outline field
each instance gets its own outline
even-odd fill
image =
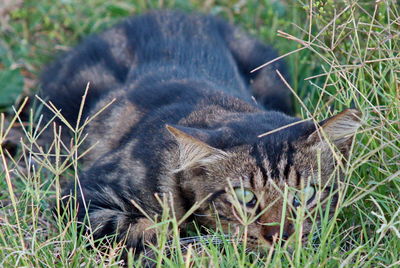
[[[153,249],[155,264],[159,267],[259,267],[400,267],[400,7],[396,0],[368,1],[295,1],[255,0],[241,1],[223,0],[117,0],[113,1],[101,0],[3,0],[0,4],[0,167],[0,267],[75,267],[116,266],[120,265],[119,245],[111,245],[107,254],[90,247],[94,242],[90,236],[78,232],[75,219],[53,219],[52,208],[60,196],[60,184],[64,178],[73,179],[78,176],[79,160],[78,148],[84,138],[84,128],[74,129],[76,139],[65,148],[57,138],[52,145],[55,155],[51,155],[46,148],[38,147],[43,128],[50,127],[40,120],[40,105],[34,105],[37,109],[30,109],[31,105],[41,103],[34,96],[39,88],[38,79],[41,69],[57,55],[71,47],[88,34],[98,32],[125,17],[156,8],[195,10],[222,16],[276,47],[289,65],[291,76],[289,83],[295,94],[297,117],[321,120],[348,107],[357,107],[363,114],[363,125],[356,136],[349,163],[345,166],[346,178],[340,185],[340,204],[333,218],[323,217],[321,224],[314,226],[317,238],[304,245],[299,244],[295,235],[291,246],[279,246],[272,252],[262,255],[256,252],[248,252],[245,247],[246,229],[238,240],[227,238],[217,230],[210,230],[211,235],[201,240],[199,248],[182,249],[178,246],[180,231],[177,221],[166,212],[155,227],[160,231],[159,242]],[[146,258],[129,259],[129,266],[140,265]]]

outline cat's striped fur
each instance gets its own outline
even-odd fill
[[[173,208],[178,219],[197,201],[207,199],[192,217],[201,225],[214,226],[218,217],[223,228],[241,226],[236,216],[235,199],[229,187],[243,187],[254,193],[257,203],[242,208],[256,214],[263,213],[248,229],[249,246],[272,245],[281,227],[269,224],[284,222],[282,238],[288,238],[294,231],[292,222],[296,209],[292,206],[293,194],[289,194],[285,219],[281,220],[284,201],[282,193],[286,185],[298,189],[310,184],[318,184],[316,197],[307,205],[310,210],[325,199],[336,185],[328,181],[337,163],[326,137],[346,156],[353,136],[359,124],[359,111],[348,109],[316,126],[311,120],[295,124],[300,119],[287,115],[292,112],[290,93],[276,74],[277,69],[287,78],[284,62],[278,61],[251,75],[250,70],[278,56],[274,50],[222,20],[209,16],[169,11],[158,11],[130,18],[102,33],[90,37],[60,58],[44,72],[42,83],[42,96],[53,102],[70,122],[75,122],[81,98],[87,83],[91,83],[83,117],[94,113],[115,98],[116,102],[98,117],[88,128],[87,146],[100,142],[85,159],[85,170],[80,174],[83,196],[78,192],[78,217],[83,222],[86,206],[94,236],[98,238],[117,233],[117,239],[140,252],[144,241],[154,241],[154,229],[147,229],[152,223],[130,201],[134,200],[151,218],[161,214],[161,208],[154,195],[172,194]],[[321,180],[317,180],[317,152],[321,157]],[[293,125],[259,138],[260,134],[288,125]],[[304,238],[310,230],[310,222],[306,220],[303,225]],[[74,188],[73,184],[63,192],[68,195]],[[333,209],[336,203],[333,199],[329,209]]]

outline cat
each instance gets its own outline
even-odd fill
[[[82,118],[90,117],[111,101],[116,100],[87,127],[86,148],[98,143],[85,157],[83,164],[85,168],[79,175],[81,188],[77,193],[77,219],[83,223],[87,214],[96,240],[116,233],[115,239],[139,253],[144,249],[144,243],[155,242],[155,231],[149,227],[154,223],[143,214],[155,217],[163,212],[156,196],[171,196],[173,200],[172,208],[178,220],[197,202],[203,201],[192,217],[200,226],[215,227],[217,220],[224,231],[241,226],[234,203],[238,201],[242,209],[259,215],[258,219],[248,226],[248,247],[253,248],[260,246],[273,246],[277,240],[286,241],[293,233],[296,208],[302,205],[299,195],[289,191],[286,204],[282,193],[287,185],[306,196],[306,206],[310,211],[323,202],[326,210],[334,211],[337,201],[336,183],[330,183],[330,177],[339,163],[331,144],[347,158],[353,137],[361,123],[359,110],[347,109],[319,123],[294,117],[291,92],[277,74],[276,69],[288,80],[288,75],[284,61],[278,60],[255,73],[251,70],[279,56],[275,50],[221,19],[210,15],[172,11],[154,11],[131,17],[99,34],[93,35],[59,58],[44,71],[41,81],[41,96],[54,104],[69,122],[76,124],[81,98],[89,81],[90,85]],[[302,239],[306,240],[311,230],[312,221],[306,218],[302,224]],[[75,183],[71,182],[64,190],[65,195],[74,195]],[[318,171],[318,156],[322,165]],[[134,206],[131,199],[142,208]]]

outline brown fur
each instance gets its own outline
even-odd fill
[[[129,19],[99,35],[91,37],[51,66],[43,79],[43,95],[61,109],[67,119],[75,124],[80,99],[87,82],[91,83],[83,118],[93,115],[112,100],[116,101],[88,127],[87,147],[96,146],[86,157],[84,171],[80,174],[81,190],[77,194],[79,220],[83,222],[88,215],[96,240],[117,233],[117,240],[140,252],[144,242],[153,241],[155,234],[147,215],[154,219],[162,214],[162,208],[155,196],[172,196],[173,204],[171,208],[179,220],[197,202],[204,201],[192,216],[201,226],[214,227],[220,223],[224,230],[242,228],[245,214],[257,218],[248,225],[249,245],[254,248],[260,245],[270,246],[278,240],[287,240],[294,231],[293,223],[299,210],[297,203],[299,195],[306,186],[313,186],[316,192],[305,206],[309,213],[302,226],[304,242],[311,230],[313,211],[319,204],[333,212],[336,202],[336,179],[332,179],[341,160],[335,149],[347,156],[354,135],[360,123],[360,113],[356,110],[348,109],[318,124],[308,121],[296,124],[299,119],[283,114],[292,111],[290,92],[276,75],[276,69],[285,75],[285,66],[280,60],[260,71],[250,75],[251,70],[277,56],[273,49],[261,43],[230,24],[211,16],[160,11]],[[245,204],[239,200],[235,191],[248,190],[255,198]],[[72,183],[63,193],[69,194],[75,189]],[[132,200],[140,206],[142,211],[132,204]],[[272,132],[264,137],[258,137],[265,132]],[[253,94],[258,103],[252,101]]]

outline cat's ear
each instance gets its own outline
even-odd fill
[[[192,129],[184,127],[166,125],[167,130],[173,135],[177,142],[179,146],[179,170],[184,170],[190,168],[194,168],[207,165],[221,160],[227,157],[229,155],[227,153],[219,149],[213,147],[200,140],[197,136],[202,137],[207,135],[200,130],[196,129]]]
[[[361,112],[355,109],[346,109],[338,114],[320,122],[318,129],[309,136],[308,140],[317,143],[321,143],[325,137],[329,139],[342,153],[347,154],[354,136],[357,130],[361,125]]]

